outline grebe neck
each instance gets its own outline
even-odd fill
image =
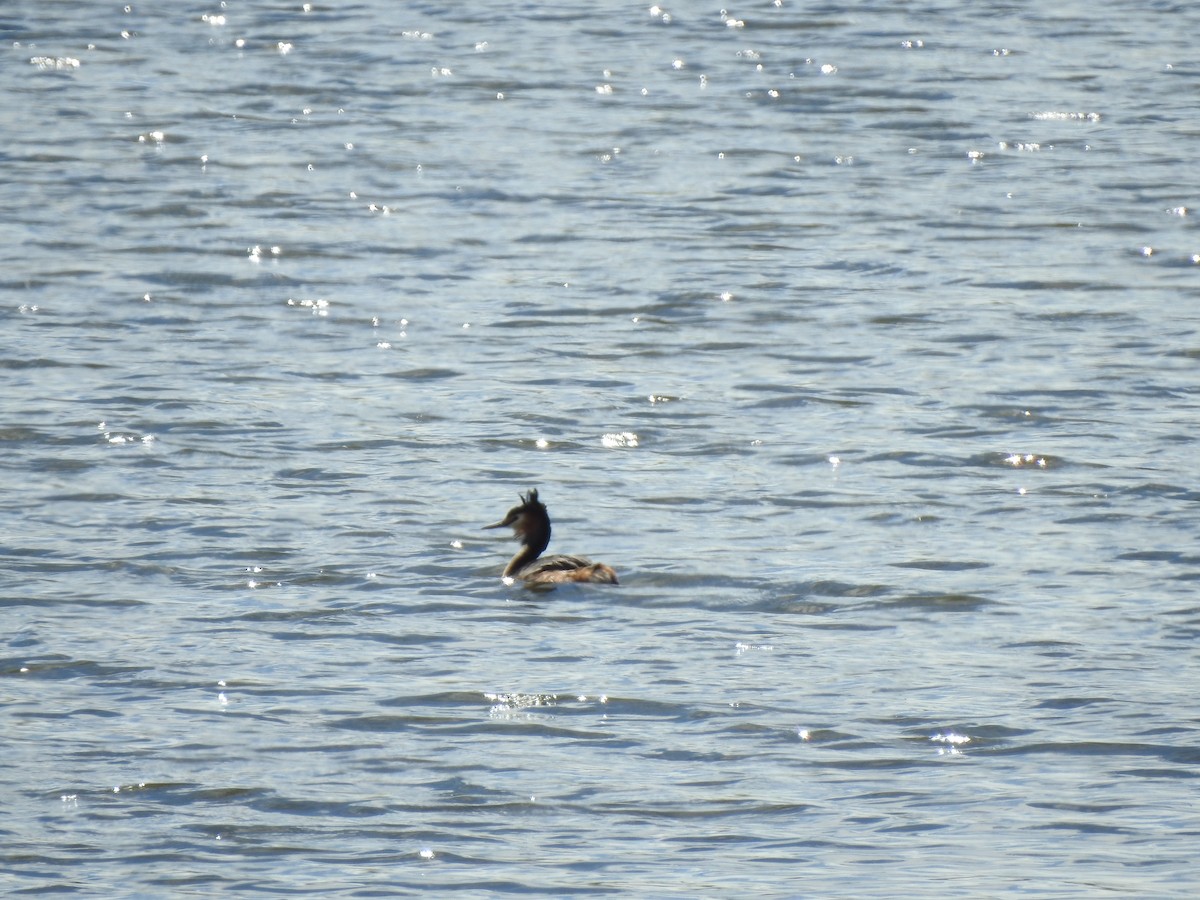
[[[551,529],[547,520],[542,528],[526,530],[521,534],[522,546],[509,562],[503,573],[505,577],[515,577],[521,570],[539,557],[549,544]]]

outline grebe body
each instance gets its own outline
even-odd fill
[[[506,581],[522,581],[528,584],[551,584],[571,582],[618,584],[617,574],[610,566],[580,556],[556,555],[541,557],[549,543],[551,534],[550,518],[545,506],[538,498],[537,489],[530,489],[526,495],[519,495],[522,503],[510,509],[502,520],[484,527],[488,529],[512,526],[515,538],[522,546],[504,569],[503,576]]]

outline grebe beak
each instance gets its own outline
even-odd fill
[[[516,511],[511,511],[501,520],[490,525],[482,526],[483,530],[492,529],[509,526],[518,520],[518,515]]]

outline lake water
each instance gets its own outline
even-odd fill
[[[549,4],[53,3],[18,0],[0,11],[0,198],[3,521],[0,678],[0,891],[109,897],[247,895],[981,896],[1195,896],[1200,668],[1200,318],[1197,6],[1181,3],[751,3],[737,7],[587,2]],[[553,550],[589,554],[615,567],[622,583],[535,593],[499,581],[513,543],[483,530],[535,486],[555,519]]]

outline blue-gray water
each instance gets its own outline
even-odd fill
[[[3,593],[0,597],[0,891],[94,896],[595,894],[632,896],[1193,895],[1197,890],[1200,580],[1200,235],[1196,235],[1200,7],[1184,3],[751,3],[736,7],[579,2],[544,4],[17,2],[0,10],[0,131]],[[530,594],[498,580],[513,545],[484,526],[536,485],[556,522],[553,550],[590,554],[618,569],[622,585]]]

